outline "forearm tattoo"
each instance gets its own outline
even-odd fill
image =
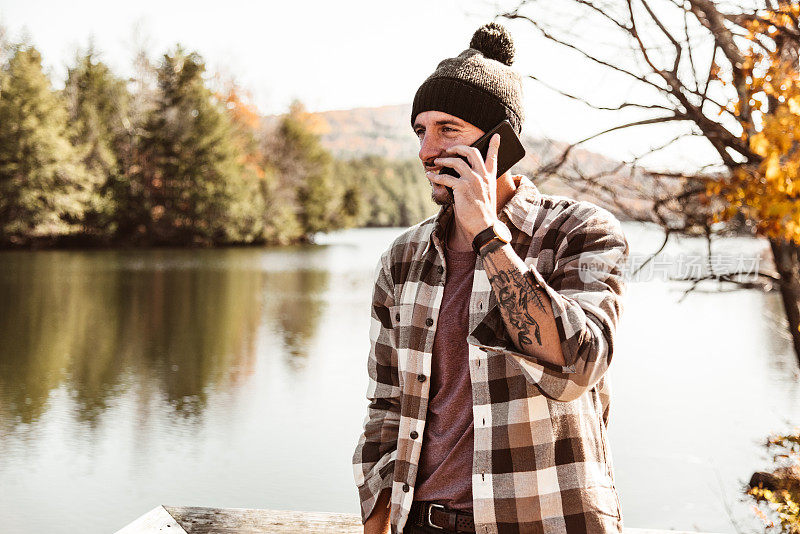
[[[509,323],[517,330],[518,344],[520,348],[533,343],[531,336],[535,338],[538,345],[542,345],[540,326],[536,320],[529,312],[529,305],[534,306],[542,312],[547,312],[540,295],[541,290],[534,285],[525,273],[514,266],[508,269],[497,269],[496,265],[492,260],[489,252],[484,257],[484,261],[490,264],[492,268],[497,274],[490,276],[489,280],[497,295],[498,302],[508,315]]]

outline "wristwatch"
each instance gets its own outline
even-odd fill
[[[511,232],[503,222],[496,220],[492,225],[477,234],[474,239],[472,245],[474,251],[479,255],[482,248],[494,239],[498,239],[505,244],[510,242],[512,238]]]

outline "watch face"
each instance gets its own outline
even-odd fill
[[[506,243],[510,242],[512,238],[511,233],[508,227],[503,223],[497,220],[494,225],[494,232],[497,237],[501,240]]]

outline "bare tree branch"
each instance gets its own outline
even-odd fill
[[[503,17],[509,19],[519,19],[527,21],[537,29],[544,37],[565,47],[575,51],[591,61],[633,78],[640,82],[650,86],[661,91],[665,89],[647,79],[628,70],[593,56],[582,49],[572,44],[562,40],[554,36],[548,32],[540,25],[532,19],[515,11],[504,13]]]
[[[574,94],[568,93],[549,84],[534,75],[528,75],[529,78],[549,89],[560,94],[565,97],[578,101],[594,109],[608,111],[618,111],[628,107],[633,107],[641,109],[655,109],[673,111],[670,107],[658,104],[642,104],[630,102],[625,102],[615,107],[598,105]]]

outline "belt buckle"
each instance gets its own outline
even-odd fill
[[[431,511],[435,508],[445,511],[445,506],[440,504],[434,503],[428,504],[427,519],[427,525],[444,531],[444,527],[439,526],[432,523],[431,518]]]

